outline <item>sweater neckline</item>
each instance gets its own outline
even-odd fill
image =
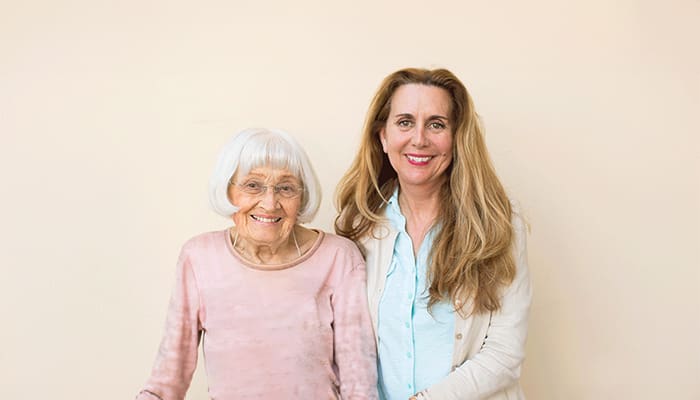
[[[260,271],[277,271],[292,268],[305,261],[313,255],[320,246],[325,235],[325,232],[315,229],[311,229],[318,234],[311,248],[299,257],[287,263],[279,264],[260,264],[254,263],[244,258],[233,248],[233,244],[231,238],[231,227],[223,231],[225,243],[229,253],[233,257],[246,267]]]

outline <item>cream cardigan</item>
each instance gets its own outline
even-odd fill
[[[500,310],[496,312],[474,315],[463,318],[456,314],[452,372],[443,379],[423,392],[423,398],[434,400],[520,400],[526,398],[518,383],[524,356],[529,309],[532,295],[528,270],[526,244],[526,225],[514,206],[513,223],[515,236],[513,252],[516,265],[516,276],[508,288],[504,291]],[[398,233],[388,224],[379,226],[375,232],[378,239],[369,236],[359,243],[366,257],[368,281],[368,297],[371,317],[375,332],[377,332],[377,316],[379,303],[383,293],[387,269],[390,265],[395,239]],[[471,304],[467,304],[464,310],[469,310]]]

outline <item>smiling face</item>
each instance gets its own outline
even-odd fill
[[[300,193],[295,194],[302,185],[298,178],[288,170],[268,167],[253,168],[246,176],[234,176],[227,192],[231,203],[240,208],[232,217],[236,226],[238,239],[256,247],[263,246],[277,248],[287,243],[290,235],[296,224],[301,205],[302,197]],[[261,191],[261,186],[265,187],[262,193],[254,194]]]
[[[451,102],[449,94],[445,89],[421,84],[406,84],[396,89],[392,97],[389,115],[385,125],[380,132],[380,139],[384,151],[397,174],[400,185],[404,188],[410,187],[436,191],[447,178],[445,172],[452,161],[453,130],[450,119],[451,111]]]

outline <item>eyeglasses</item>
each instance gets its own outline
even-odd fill
[[[230,183],[238,186],[243,192],[252,196],[260,196],[267,192],[267,188],[272,188],[273,192],[280,195],[281,197],[290,199],[295,198],[301,195],[303,191],[303,188],[293,183],[282,183],[274,185],[265,185],[261,182],[256,180],[248,180],[241,183],[230,181]]]

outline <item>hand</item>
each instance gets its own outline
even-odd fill
[[[408,400],[418,400],[425,399],[424,392],[422,391],[411,396]]]

